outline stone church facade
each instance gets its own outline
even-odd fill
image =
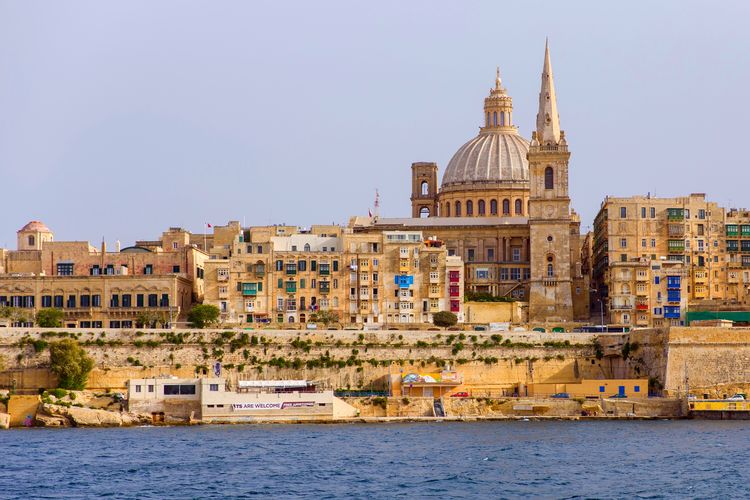
[[[434,162],[412,163],[411,218],[358,218],[352,221],[354,231],[419,230],[444,242],[450,254],[461,256],[465,264],[465,285],[468,292],[482,292],[529,301],[529,321],[569,321],[589,318],[588,283],[581,272],[580,219],[571,208],[568,186],[568,171],[570,154],[564,132],[560,128],[549,47],[545,50],[536,126],[530,141],[521,136],[513,121],[513,103],[502,83],[498,69],[494,87],[484,101],[482,124],[478,135],[459,148],[448,164],[438,185],[439,166]]]

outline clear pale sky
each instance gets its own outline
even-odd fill
[[[572,204],[582,217],[582,231],[590,226],[604,196],[646,194],[670,196],[701,192],[724,205],[750,206],[748,163],[745,150],[750,80],[749,1],[534,2],[404,1],[351,2],[212,1],[42,2],[0,0],[0,246],[15,247],[15,232],[30,219],[43,220],[60,240],[123,241],[154,238],[171,225],[201,232],[205,222],[245,221],[246,225],[346,223],[351,214],[366,214],[379,187],[382,217],[409,216],[410,164],[415,161],[437,161],[441,174],[454,152],[479,131],[483,99],[492,85],[497,64],[514,103],[514,119],[522,135],[529,139],[535,118],[545,37],[549,35],[561,123],[572,152],[570,173]]]

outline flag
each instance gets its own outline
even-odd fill
[[[207,227],[210,228],[213,226],[209,223],[206,223]]]
[[[372,217],[372,212],[369,208],[368,210],[368,215],[371,219]]]

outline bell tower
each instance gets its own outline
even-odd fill
[[[438,168],[436,163],[428,162],[418,162],[412,164],[412,192],[411,196],[412,212],[412,218],[429,217],[433,217],[438,216],[437,210]]]
[[[572,219],[568,186],[568,168],[570,155],[564,133],[560,128],[549,48],[546,43],[537,120],[527,157],[529,165],[530,187],[529,216],[531,259],[530,265],[531,269],[529,308],[529,317],[552,321],[569,321],[573,320],[572,279],[570,237]]]

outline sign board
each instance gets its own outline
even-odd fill
[[[296,401],[292,402],[262,402],[236,403],[232,404],[232,409],[235,411],[281,410],[289,408],[301,408],[314,407],[316,403],[308,401]]]

